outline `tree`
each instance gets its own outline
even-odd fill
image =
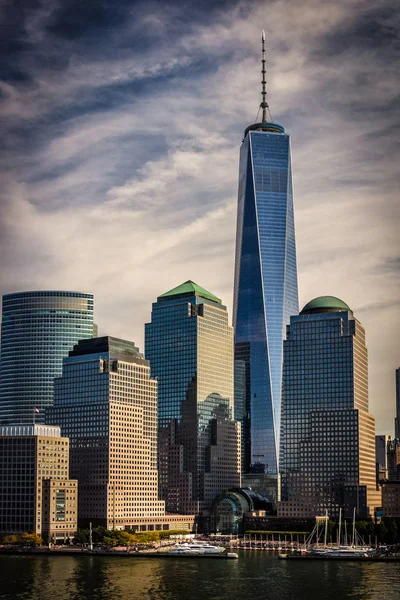
[[[34,547],[39,546],[43,544],[43,540],[42,539],[38,534],[34,533],[29,533],[25,532],[22,536],[21,540],[24,545],[28,545],[32,547]]]
[[[85,544],[89,543],[89,530],[87,529],[78,529],[76,533],[74,535],[74,543],[77,544]]]
[[[8,535],[3,538],[3,542],[5,545],[18,544],[19,542],[18,536],[16,535]]]

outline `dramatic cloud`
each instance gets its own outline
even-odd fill
[[[333,294],[346,300],[367,329],[370,360],[370,404],[381,432],[392,431],[394,404],[394,368],[400,365],[399,287],[400,246],[399,183],[399,18],[395,0],[322,2],[315,0],[248,2],[126,2],[53,1],[26,3],[23,9],[5,1],[1,13],[8,40],[3,40],[1,66],[5,77],[0,84],[2,190],[0,255],[1,293],[29,289],[76,289],[96,294],[96,317],[101,333],[122,336],[143,344],[143,323],[150,318],[151,303],[159,294],[190,278],[223,298],[231,310],[239,146],[244,128],[255,120],[260,99],[259,46],[260,28],[267,34],[269,100],[274,119],[284,125],[292,138],[299,276],[301,305],[316,295]]]

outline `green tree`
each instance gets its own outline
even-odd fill
[[[4,544],[9,545],[14,545],[19,543],[19,539],[17,535],[7,535],[2,540]]]
[[[25,532],[22,536],[21,540],[24,545],[28,545],[34,547],[42,545],[43,541],[41,537],[38,534],[34,533],[29,533]]]
[[[87,529],[78,529],[76,533],[74,535],[74,544],[85,544],[89,543],[89,530]]]

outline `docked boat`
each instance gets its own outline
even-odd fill
[[[184,554],[188,555],[197,554],[220,554],[224,552],[226,548],[218,546],[214,546],[206,542],[200,541],[192,541],[194,542],[177,543],[173,549],[169,551],[169,554]]]

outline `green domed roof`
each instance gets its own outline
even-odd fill
[[[306,304],[300,314],[312,313],[327,312],[351,311],[350,307],[344,302],[340,299],[336,297],[330,296],[322,296],[316,298],[312,300]]]

